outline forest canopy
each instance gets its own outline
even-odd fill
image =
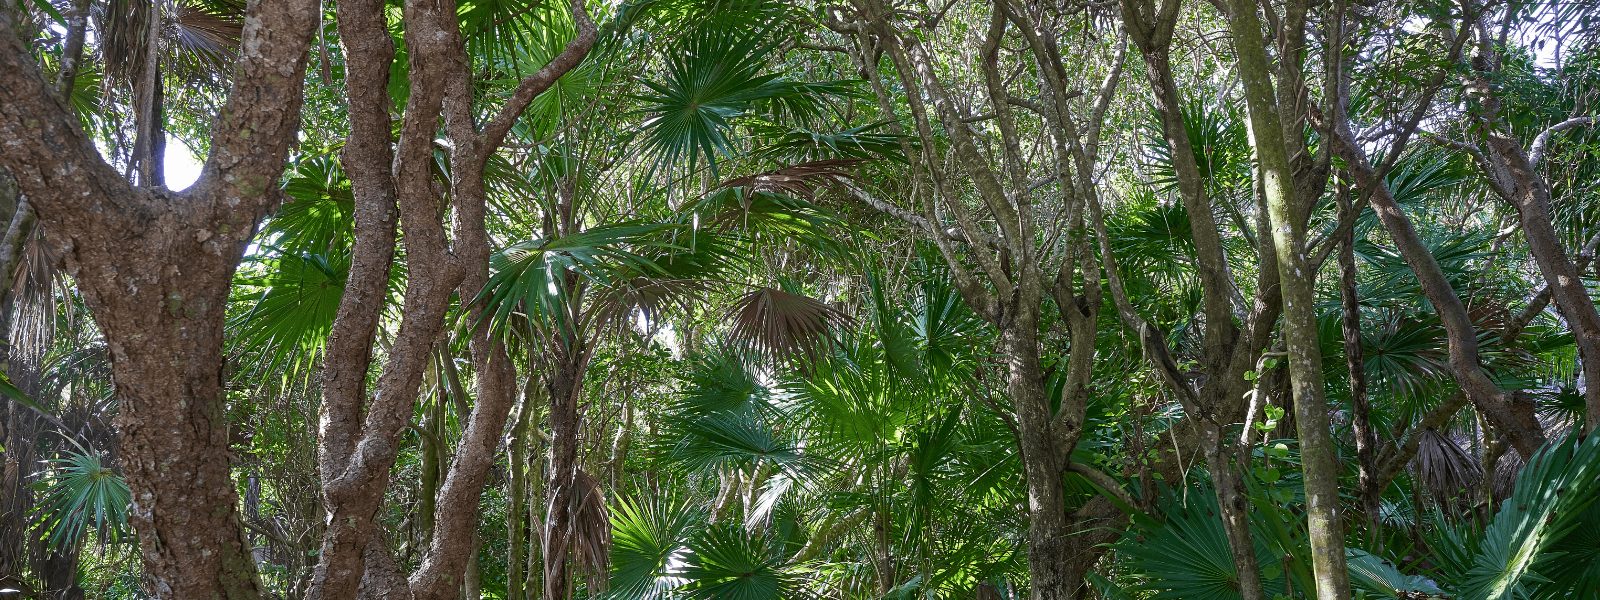
[[[1600,3],[1552,0],[0,0],[0,599],[573,600],[1600,599],[1600,271]]]

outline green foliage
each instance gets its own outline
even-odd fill
[[[122,477],[111,468],[103,464],[100,455],[85,451],[68,453],[62,457],[51,460],[52,478],[34,514],[34,531],[53,548],[58,550],[77,546],[92,527],[101,544],[114,543],[128,535],[128,515],[131,508],[131,491]]]
[[[1581,543],[1581,538],[1571,537],[1593,523],[1591,507],[1600,491],[1600,435],[1583,437],[1571,436],[1550,443],[1531,459],[1518,476],[1515,489],[1483,530],[1436,519],[1435,536],[1429,544],[1439,555],[1439,574],[1442,586],[1456,596],[1491,600],[1565,597],[1581,583],[1593,581],[1586,552],[1565,553],[1568,541]]]

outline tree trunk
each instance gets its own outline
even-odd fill
[[[1222,439],[1219,429],[1215,424],[1195,422],[1197,426],[1207,428],[1203,434],[1205,459],[1213,481],[1213,491],[1219,507],[1219,514],[1228,543],[1241,598],[1245,600],[1265,600],[1265,595],[1249,520],[1248,499],[1244,492],[1240,473],[1231,463],[1231,458],[1225,450],[1233,446]],[[1247,452],[1240,455],[1248,456]]]
[[[552,363],[552,369],[547,386],[550,404],[549,420],[551,433],[549,463],[546,485],[548,496],[543,535],[544,561],[544,600],[564,600],[569,597],[571,573],[570,558],[574,541],[574,510],[578,441],[580,430],[579,404],[583,390],[584,363],[581,359],[585,352],[573,337],[559,343],[563,346]]]
[[[527,600],[525,582],[529,539],[529,498],[530,454],[532,421],[537,410],[534,405],[538,397],[532,392],[537,386],[530,382],[525,384],[521,406],[513,425],[509,444],[508,495],[506,503],[507,521],[507,600]]]
[[[1221,432],[1237,411],[1229,409],[1243,384],[1243,371],[1254,351],[1239,342],[1239,331],[1235,325],[1230,295],[1232,288],[1219,231],[1183,117],[1182,104],[1172,72],[1169,44],[1179,11],[1177,1],[1163,1],[1158,12],[1154,2],[1123,1],[1123,11],[1130,37],[1140,50],[1148,67],[1146,73],[1164,138],[1167,142],[1181,200],[1190,218],[1205,307],[1205,331],[1202,358],[1208,380],[1198,394],[1174,369],[1164,338],[1147,344],[1158,369],[1167,371],[1166,382],[1180,398],[1194,398],[1184,406],[1197,431],[1212,479],[1243,600],[1261,600],[1264,595],[1239,475],[1231,463]],[[1094,212],[1095,226],[1102,239],[1103,260],[1114,287],[1121,289],[1120,277],[1097,205]],[[1134,308],[1125,301],[1125,290],[1114,293],[1140,330],[1150,327],[1132,315]]]
[[[1516,207],[1522,230],[1529,244],[1529,249],[1562,316],[1571,328],[1580,357],[1580,367],[1585,383],[1584,394],[1586,405],[1585,433],[1594,431],[1600,424],[1600,315],[1574,263],[1564,247],[1552,222],[1550,192],[1548,185],[1516,141],[1498,129],[1490,128],[1486,155],[1493,166],[1492,176],[1504,182],[1495,188],[1509,193],[1506,199]]]
[[[37,212],[48,244],[74,278],[107,341],[116,393],[120,401],[121,462],[133,495],[132,523],[139,536],[145,573],[157,598],[258,598],[261,591],[241,528],[230,467],[224,406],[222,331],[231,278],[257,222],[277,204],[276,184],[298,127],[302,76],[317,3],[307,0],[251,4],[246,15],[242,46],[256,50],[240,54],[230,95],[213,132],[211,155],[192,193],[176,194],[133,187],[106,164],[80,127],[76,116],[41,76],[16,31],[10,11],[0,11],[0,88],[8,89],[8,101],[0,106],[0,137],[17,142],[2,146],[0,165],[12,173]]]
[[[1377,533],[1382,489],[1378,487],[1376,454],[1377,440],[1371,419],[1361,335],[1361,317],[1357,293],[1356,266],[1354,254],[1355,237],[1353,228],[1339,243],[1338,266],[1340,271],[1341,331],[1350,391],[1351,425],[1355,438],[1358,462],[1358,493],[1368,525]],[[1356,217],[1348,191],[1342,189],[1336,194],[1341,214],[1352,218]]]
[[[1488,418],[1512,443],[1526,459],[1545,443],[1544,433],[1534,414],[1531,403],[1514,401],[1515,397],[1503,392],[1482,368],[1476,329],[1462,301],[1384,182],[1380,179],[1355,140],[1347,122],[1335,122],[1333,143],[1356,181],[1357,187],[1368,199],[1372,207],[1414,274],[1446,331],[1449,344],[1449,362],[1458,384],[1477,410]]]
[[[1033,325],[1030,319],[1019,319],[1018,327],[1002,332],[1002,343],[1009,369],[1007,389],[1017,413],[1018,440],[1027,488],[1028,506],[1028,564],[1032,589],[1031,600],[1072,600],[1082,585],[1081,577],[1073,576],[1068,559],[1071,555],[1071,538],[1075,533],[1066,510],[1062,477],[1065,471],[1067,451],[1059,446],[1052,424],[1051,402],[1044,389],[1035,332],[1024,329]]]
[[[1305,255],[1305,225],[1300,217],[1309,203],[1296,198],[1295,182],[1284,140],[1286,133],[1274,92],[1256,2],[1233,0],[1227,13],[1248,108],[1250,137],[1259,164],[1258,172],[1263,181],[1283,300],[1283,334],[1287,347],[1304,476],[1313,570],[1318,600],[1347,600],[1350,594],[1338,489],[1338,471],[1325,394],[1315,302],[1314,278]]]

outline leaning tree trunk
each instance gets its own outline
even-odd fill
[[[1581,371],[1586,383],[1584,394],[1586,405],[1585,432],[1593,432],[1600,423],[1600,313],[1581,278],[1580,271],[1567,252],[1553,224],[1549,185],[1515,140],[1497,128],[1487,132],[1488,141],[1485,155],[1493,177],[1502,183],[1496,186],[1516,208],[1522,230],[1528,242],[1530,251],[1558,309],[1571,328],[1579,354]]]
[[[136,529],[150,593],[159,598],[259,598],[261,592],[240,523],[229,461],[221,333],[231,278],[258,221],[278,203],[277,184],[299,124],[302,78],[317,5],[311,0],[284,0],[249,5],[231,94],[215,128],[209,158],[199,182],[185,195],[134,187],[104,162],[66,103],[44,82],[8,11],[0,11],[0,88],[9,92],[0,109],[0,165],[11,172],[36,211],[50,247],[73,276],[106,339],[120,408],[121,460],[135,501],[130,519]]]
[[[1338,488],[1338,471],[1325,394],[1315,301],[1314,277],[1305,255],[1306,241],[1302,202],[1297,198],[1280,111],[1270,76],[1261,23],[1255,2],[1232,0],[1227,14],[1247,103],[1250,136],[1259,165],[1272,233],[1271,240],[1278,263],[1283,302],[1283,335],[1286,342],[1303,467],[1316,598],[1320,600],[1344,600],[1350,597]]]

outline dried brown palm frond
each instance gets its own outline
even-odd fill
[[[827,184],[854,178],[849,169],[866,161],[856,158],[842,158],[804,162],[759,173],[725,180],[715,187],[713,191],[731,188],[745,188],[751,192],[763,192],[778,193],[811,200],[818,190]]]
[[[243,3],[232,0],[112,0],[94,10],[100,51],[106,74],[116,82],[133,82],[143,67],[150,48],[149,24],[152,18],[158,18],[157,52],[170,51],[177,64],[197,70],[202,67],[216,74],[224,72],[235,54],[242,34]],[[206,79],[194,77],[195,73],[182,73],[183,79]]]
[[[1422,432],[1416,456],[1412,463],[1412,469],[1430,491],[1442,502],[1448,499],[1458,497],[1478,484],[1483,474],[1479,461],[1464,449],[1450,436],[1428,428]]]
[[[614,282],[597,291],[592,305],[595,312],[592,321],[596,323],[624,325],[623,319],[637,311],[650,321],[656,321],[664,314],[671,312],[686,313],[694,301],[702,296],[709,286],[708,281],[696,279],[660,278],[641,276]]]
[[[585,573],[590,584],[597,592],[603,592],[607,581],[610,567],[609,556],[611,543],[610,524],[610,515],[606,505],[605,495],[599,481],[579,467],[574,477],[573,512],[573,557],[579,570]]]
[[[1514,451],[1503,452],[1495,463],[1491,483],[1491,491],[1493,495],[1494,505],[1498,506],[1500,501],[1511,496],[1515,488],[1517,479],[1526,463],[1520,454]],[[1558,439],[1553,434],[1550,439]]]
[[[841,311],[820,300],[772,288],[760,287],[742,297],[731,306],[726,315],[731,324],[728,340],[736,347],[752,353],[778,360],[786,360],[799,358],[814,359],[831,340],[833,331],[849,322],[849,317]]]
[[[217,6],[204,6],[198,1],[180,1],[176,6],[173,22],[175,47],[222,70],[230,63],[238,47],[242,34],[242,23],[237,12],[226,12],[226,3],[210,3]]]

